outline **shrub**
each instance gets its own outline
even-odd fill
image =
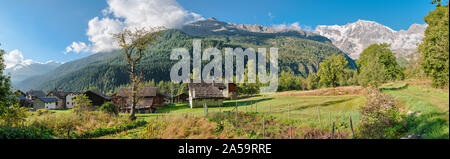
[[[27,125],[31,127],[43,127],[47,128],[51,130],[55,137],[60,138],[74,138],[91,130],[96,130],[94,129],[101,128],[114,127],[116,126],[130,123],[126,117],[120,117],[105,113],[97,111],[92,111],[79,114],[72,113],[66,114],[51,114],[51,113],[40,116],[33,116],[29,118]]]
[[[104,103],[99,109],[100,111],[111,114],[118,115],[118,110],[116,108],[115,104],[111,102],[106,102],[108,103]]]
[[[8,109],[5,109],[0,116],[0,125],[2,125],[11,126],[11,127],[23,125],[23,122],[25,122],[28,115],[26,108],[21,107],[17,105],[13,105],[13,106],[8,107]]]
[[[368,90],[368,92],[366,105],[361,108],[360,112],[362,116],[359,135],[360,138],[377,139],[395,138],[399,138],[401,134],[405,129],[402,122],[401,117],[401,113],[397,107],[398,103],[391,97],[382,93],[375,89]]]
[[[74,112],[79,113],[86,111],[87,111],[89,106],[91,106],[92,101],[84,94],[82,94],[75,96],[75,98],[73,99],[74,105]]]
[[[52,139],[54,138],[52,133],[50,129],[43,127],[23,127],[19,128],[7,127],[0,126],[0,139]]]

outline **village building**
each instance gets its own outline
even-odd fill
[[[26,93],[26,98],[29,100],[33,100],[37,98],[44,97],[47,95],[42,91],[36,90],[31,90]]]
[[[138,102],[136,106],[135,105],[135,110],[137,110],[137,113],[146,113],[155,112],[155,110],[165,105],[165,101],[166,95],[163,94],[159,92],[157,88],[147,87],[142,87],[144,88],[140,88],[137,92]],[[131,95],[131,88],[122,88],[118,90],[118,91],[113,97],[113,101],[115,105],[119,107],[121,112],[130,112],[132,103],[131,104],[132,101],[130,97]]]
[[[187,93],[181,93],[174,97],[174,103],[187,103],[189,100],[189,94]]]
[[[226,88],[226,86],[222,83],[207,83],[204,82],[200,83],[190,83],[188,84],[189,96],[189,104],[190,108],[193,108],[202,107],[205,105],[209,107],[214,107],[223,106],[223,102],[225,97],[223,93],[223,92]]]
[[[53,97],[57,99],[56,105],[56,109],[66,109],[66,97],[68,93],[69,92],[63,92],[62,88],[60,88],[57,90],[56,91],[56,87],[54,90],[46,94],[48,95],[45,96],[49,97]]]
[[[15,91],[14,90],[14,94],[18,95],[19,102],[19,106],[24,107],[32,107],[32,101],[27,99],[26,96],[27,96],[26,93],[23,92],[19,90]]]
[[[66,108],[70,109],[73,108],[74,104],[73,99],[78,95],[82,93],[80,92],[69,92],[66,96]]]
[[[85,94],[92,102],[92,106],[97,107],[101,106],[102,105],[107,102],[109,102],[111,101],[111,97],[110,97],[99,92],[94,90],[89,90],[91,91],[86,91],[86,92],[82,94]]]
[[[57,98],[51,97],[42,97],[38,98],[35,98],[33,101],[33,107],[35,110],[42,109],[49,109],[54,110],[52,109],[57,109],[56,103],[58,100]]]
[[[237,85],[233,83],[228,83],[223,91],[222,91],[225,98],[232,99],[233,99],[237,98],[238,94],[237,93]]]

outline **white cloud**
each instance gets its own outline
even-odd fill
[[[283,24],[273,25],[273,28],[277,31],[303,31],[312,32],[313,30],[314,29],[310,26],[304,25],[300,25],[300,23],[299,22],[295,22],[291,24]]]
[[[204,19],[198,14],[188,11],[183,8],[174,0],[107,0],[108,8],[102,10],[103,17],[96,17],[89,21],[87,35],[91,44],[88,44],[80,42],[75,42],[66,48],[66,52],[92,52],[96,53],[106,51],[110,51],[118,48],[116,42],[112,37],[113,34],[117,33],[126,28],[131,29],[145,27],[156,27],[163,26],[167,28],[179,28],[184,24]]]
[[[24,58],[21,51],[20,53],[20,51],[16,49],[8,53],[3,55],[4,62],[6,66],[6,69],[10,68],[17,65],[18,64],[29,65],[33,63],[35,63],[31,60],[24,60]]]
[[[73,52],[76,53],[84,52],[88,52],[90,48],[91,47],[85,44],[87,43],[81,42],[73,42],[70,46],[66,47],[66,49],[65,53]]]

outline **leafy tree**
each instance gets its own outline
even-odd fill
[[[424,69],[423,71],[422,64],[421,66],[423,60],[421,56],[414,56],[416,57],[412,57],[408,62],[408,64],[404,70],[405,78],[418,78],[416,79],[424,78],[425,76]]]
[[[302,90],[306,89],[306,86],[304,84],[305,79],[301,76],[295,76],[294,79],[294,88],[292,89],[297,90]]]
[[[144,52],[150,47],[149,44],[154,41],[161,36],[160,28],[152,28],[149,30],[144,28],[140,29],[136,29],[135,31],[131,31],[127,29],[124,29],[123,32],[113,35],[118,41],[119,45],[122,49],[124,53],[125,58],[128,65],[128,72],[130,76],[130,82],[132,86],[130,95],[131,101],[131,109],[129,119],[132,120],[136,120],[135,112],[135,108],[138,102],[138,98],[137,94],[138,90],[138,85],[142,82],[142,78],[143,78],[142,74],[138,75],[136,67],[141,60],[144,56]]]
[[[436,4],[436,9],[432,11],[425,17],[425,21],[428,25],[428,26],[425,32],[425,37],[422,44],[420,44],[418,49],[422,54],[423,59],[422,66],[426,74],[432,78],[432,83],[434,87],[449,88],[449,9],[448,5],[442,5],[440,0],[434,0],[432,4]]]
[[[369,86],[373,87],[377,87],[383,83],[384,83],[386,79],[385,77],[386,71],[384,65],[380,62],[379,58],[374,55],[372,55],[372,60],[368,61],[367,62],[364,66],[365,67],[361,67],[359,77],[359,82],[363,87],[367,87]]]
[[[288,72],[283,70],[280,75],[278,83],[279,83],[279,91],[286,91],[290,90],[295,89],[295,76],[292,72]]]
[[[74,112],[76,113],[80,113],[88,110],[89,106],[91,106],[92,102],[85,94],[80,94],[74,97],[76,98],[73,99],[74,105]]]
[[[101,106],[99,110],[104,112],[107,113],[117,115],[119,114],[119,112],[114,103],[112,102],[108,102],[106,103],[105,103]]]
[[[343,56],[334,54],[328,58],[320,64],[320,68],[318,72],[318,76],[320,77],[320,81],[321,86],[330,87],[334,87],[338,86],[339,82],[339,80],[346,76],[344,76],[344,74],[346,69],[349,69],[348,62],[346,58]]]
[[[373,44],[367,48],[362,52],[358,61],[357,62],[358,67],[362,70],[363,69],[367,71],[372,68],[368,67],[368,65],[371,62],[376,58],[380,64],[382,64],[384,68],[384,77],[383,81],[402,80],[404,79],[404,75],[401,69],[396,60],[396,58],[390,49],[390,45],[388,44]]]
[[[320,81],[320,77],[316,74],[312,74],[306,79],[307,83],[307,89],[309,90],[313,90],[319,88],[320,88],[319,81]]]
[[[4,50],[0,49],[0,120],[0,124],[3,124],[8,126],[12,126],[17,125],[25,120],[26,116],[27,116],[25,108],[21,108],[18,104],[18,100],[16,95],[12,93],[11,89],[10,76],[8,75],[4,75],[2,71],[6,68],[5,67],[3,56],[6,52]]]

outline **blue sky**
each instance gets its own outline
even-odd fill
[[[277,1],[265,0],[229,0],[225,1],[211,0],[177,0],[180,6],[189,12],[197,13],[206,18],[213,17],[223,21],[244,24],[260,24],[268,26],[298,22],[302,25],[314,28],[318,25],[342,25],[353,22],[359,19],[375,21],[396,30],[407,29],[412,23],[424,24],[423,18],[434,6],[428,2],[432,0],[322,0],[281,0]],[[30,59],[37,62],[45,62],[50,60],[60,62],[66,62],[90,55],[89,50],[84,53],[65,53],[67,47],[73,42],[81,42],[89,45],[91,42],[86,34],[87,30],[94,29],[88,27],[89,21],[98,16],[101,22],[101,17],[109,17],[113,15],[103,16],[102,10],[110,5],[104,0],[0,0],[0,38],[1,48],[9,52],[16,50],[20,51],[25,59]]]

